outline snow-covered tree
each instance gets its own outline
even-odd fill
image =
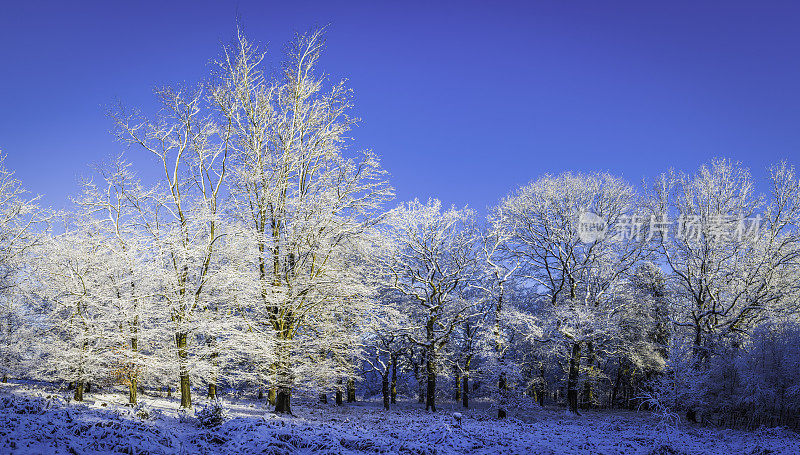
[[[506,219],[502,214],[502,208],[498,207],[487,217],[488,227],[484,232],[481,241],[481,258],[484,270],[483,276],[477,285],[488,301],[489,310],[493,310],[491,320],[491,338],[488,343],[493,355],[488,356],[492,360],[488,363],[494,374],[497,385],[498,409],[498,418],[506,418],[506,403],[508,384],[508,367],[505,356],[508,346],[507,328],[503,323],[507,315],[509,300],[508,284],[519,267],[519,262],[514,260],[514,255],[510,254],[506,244],[510,241],[516,229],[512,223],[516,221]]]
[[[105,359],[109,346],[104,318],[110,296],[104,290],[109,258],[104,248],[105,239],[98,231],[96,225],[80,217],[64,216],[63,232],[53,236],[40,248],[36,271],[42,297],[46,302],[46,318],[43,325],[44,335],[38,340],[40,357],[37,361],[37,368],[44,376],[71,382],[75,387],[74,397],[75,401],[82,401],[86,382],[100,380],[106,374]]]
[[[797,317],[797,266],[800,255],[800,185],[792,167],[784,163],[770,168],[770,194],[758,194],[748,169],[729,160],[716,158],[693,174],[665,173],[656,180],[648,199],[648,208],[654,216],[665,216],[677,220],[669,230],[654,237],[654,247],[669,272],[669,284],[672,290],[671,315],[675,329],[673,342],[675,354],[670,356],[669,378],[692,377],[697,381],[670,390],[684,389],[687,394],[680,400],[689,420],[694,420],[699,412],[709,411],[705,404],[707,393],[698,391],[719,381],[706,376],[716,369],[732,369],[731,353],[746,343],[753,328],[776,317]]]
[[[37,323],[41,316],[41,304],[36,293],[31,290],[32,279],[29,277],[24,280],[18,281],[17,285],[8,288],[0,294],[0,381],[7,382],[9,377],[26,377],[33,368],[32,362],[35,363],[37,354],[36,338],[38,329]]]
[[[477,301],[464,299],[464,289],[474,284],[479,272],[477,262],[479,237],[475,225],[474,212],[469,209],[442,209],[440,201],[433,199],[424,204],[416,200],[400,205],[389,214],[384,233],[386,239],[385,268],[391,288],[404,298],[413,324],[406,332],[412,342],[424,348],[427,380],[426,409],[436,411],[436,378],[439,373],[440,351],[445,347],[452,332],[475,313]]]
[[[381,378],[381,388],[383,400],[383,405],[386,410],[390,410],[390,405],[396,402],[397,371],[400,357],[407,346],[407,341],[404,331],[410,324],[405,315],[394,305],[385,303],[373,312],[373,316],[366,327],[365,339],[366,349],[364,360],[371,370],[379,374]]]
[[[15,176],[14,172],[5,165],[5,155],[0,152],[0,303],[0,368],[0,374],[5,382],[9,374],[16,375],[22,373],[24,366],[22,362],[29,357],[28,346],[32,328],[29,324],[34,315],[26,276],[25,269],[31,269],[28,265],[34,248],[42,243],[50,215],[38,206],[38,197],[31,196]]]
[[[793,168],[783,165],[771,169],[772,195],[757,195],[749,170],[728,160],[714,160],[691,175],[673,173],[662,174],[657,180],[649,197],[649,209],[654,216],[666,215],[678,220],[666,234],[655,236],[655,247],[669,271],[676,293],[674,301],[677,325],[689,330],[697,362],[708,359],[722,339],[748,333],[749,329],[765,319],[776,309],[794,311],[797,284],[793,277],[800,251],[800,234],[797,229],[800,218],[800,193]]]
[[[155,256],[146,232],[141,229],[139,207],[146,203],[147,193],[141,190],[141,185],[132,172],[130,164],[119,159],[99,169],[99,182],[88,181],[84,184],[81,196],[75,201],[86,220],[103,240],[101,251],[105,261],[105,278],[100,280],[94,292],[105,294],[104,313],[100,321],[106,334],[108,344],[105,361],[112,377],[129,388],[129,405],[137,404],[137,392],[143,377],[163,375],[163,358],[159,355],[169,340],[162,328],[168,316],[161,311],[161,300],[157,297],[159,289],[154,268],[150,265]]]
[[[620,289],[616,296],[619,303],[613,322],[615,326],[613,341],[606,346],[606,368],[608,377],[612,384],[610,392],[609,402],[612,406],[623,405],[629,408],[636,406],[643,394],[642,388],[647,386],[647,381],[664,371],[672,329],[669,296],[666,274],[653,262],[643,262],[634,269],[626,286]]]
[[[220,219],[223,187],[228,167],[228,157],[233,146],[230,125],[218,116],[220,100],[212,89],[208,92],[200,87],[194,89],[163,88],[155,91],[163,106],[154,122],[136,114],[130,116],[121,110],[112,113],[120,139],[149,153],[156,159],[161,170],[160,183],[148,193],[147,202],[136,206],[139,213],[138,220],[146,231],[156,253],[154,259],[160,291],[159,297],[168,308],[180,384],[182,407],[191,407],[191,375],[195,372],[198,359],[191,355],[191,346],[212,294],[207,284],[216,272],[222,227]]]
[[[290,413],[291,392],[298,382],[314,382],[313,377],[302,376],[322,370],[310,367],[308,352],[326,352],[326,357],[345,358],[346,354],[318,348],[326,342],[318,334],[331,333],[330,326],[368,302],[369,287],[363,285],[357,259],[352,253],[366,229],[378,222],[378,208],[393,195],[376,156],[368,151],[353,153],[347,151],[348,131],[358,122],[351,114],[351,93],[342,82],[332,83],[318,72],[317,64],[324,46],[322,30],[297,36],[276,79],[267,79],[260,64],[264,56],[241,35],[233,48],[228,48],[220,64],[222,80],[215,93],[230,128],[234,148],[232,193],[234,202],[231,212],[249,232],[257,253],[251,266],[259,287],[257,298],[249,302],[244,313],[254,333],[267,338],[275,350],[267,381],[276,412]],[[351,345],[328,343],[328,347],[351,349]]]
[[[539,295],[540,310],[545,313],[550,329],[564,344],[564,356],[569,359],[567,375],[568,400],[572,411],[577,412],[581,358],[585,355],[589,368],[593,367],[596,360],[597,343],[604,343],[613,311],[614,294],[629,270],[640,258],[642,241],[634,237],[627,238],[623,230],[626,221],[636,215],[636,195],[632,187],[620,179],[605,173],[584,175],[567,173],[557,176],[544,176],[521,188],[503,200],[497,210],[495,224],[504,225],[511,234],[504,246],[509,256],[519,263],[518,275]],[[604,235],[581,239],[579,230],[582,214],[592,213],[605,226]]]

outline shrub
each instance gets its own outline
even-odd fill
[[[651,384],[652,393],[646,400],[652,407],[664,416],[675,417],[679,411],[693,411],[705,420],[721,425],[753,428],[763,425],[770,426],[783,425],[800,429],[800,421],[797,417],[800,410],[800,377],[797,373],[800,369],[800,323],[773,323],[757,326],[744,343],[718,346],[706,363],[697,368],[688,355],[671,355],[668,371]]]
[[[206,428],[210,428],[218,426],[224,422],[227,416],[220,400],[214,399],[200,410],[196,412],[195,417],[197,418],[199,426]]]
[[[146,420],[158,418],[160,415],[160,411],[154,409],[148,404],[143,401],[139,401],[133,408],[133,415],[138,418],[142,420]]]

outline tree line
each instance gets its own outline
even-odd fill
[[[716,158],[692,173],[668,171],[638,188],[610,173],[567,173],[541,176],[503,197],[481,220],[471,208],[446,207],[436,199],[406,202],[388,210],[395,194],[375,152],[353,150],[350,134],[356,124],[351,89],[319,72],[318,61],[325,44],[321,29],[296,36],[276,74],[265,73],[265,54],[241,35],[220,53],[206,82],[191,87],[164,87],[155,91],[161,107],[153,118],[120,106],[108,110],[120,142],[152,158],[158,178],[145,183],[124,157],[97,167],[67,211],[44,210],[5,166],[0,166],[0,279],[4,314],[0,323],[0,367],[3,375],[69,382],[80,401],[88,384],[125,384],[133,405],[142,386],[176,391],[185,409],[200,386],[214,399],[220,388],[258,391],[280,413],[291,413],[291,397],[299,390],[354,401],[357,381],[376,376],[387,409],[395,402],[400,379],[433,412],[446,380],[465,407],[477,381],[501,418],[525,403],[564,402],[570,410],[604,407],[652,408],[697,419],[771,418],[786,422],[800,407],[800,383],[791,370],[800,359],[798,317],[800,186],[793,167],[783,162],[771,167],[766,192],[759,192],[746,166]]]

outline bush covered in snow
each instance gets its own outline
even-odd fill
[[[91,410],[85,406],[71,406],[56,398],[23,398],[7,395],[0,398],[0,453],[30,454],[85,453],[133,453],[172,454],[180,451],[180,442],[169,432],[137,420],[126,418],[120,413],[107,410]]]
[[[136,417],[142,420],[147,420],[159,418],[161,416],[161,412],[157,409],[153,409],[151,405],[143,401],[139,401],[132,409],[132,414]]]
[[[793,323],[780,324],[764,324],[755,329],[748,342],[738,346],[730,344],[717,348],[709,357],[706,363],[692,363],[688,354],[677,351],[671,361],[671,371],[654,381],[652,393],[648,395],[648,404],[666,416],[676,416],[678,412],[693,412],[700,418],[716,424],[753,428],[779,425],[800,428],[800,374],[800,325]]]
[[[222,404],[219,399],[213,399],[206,405],[196,412],[196,416],[199,426],[206,428],[212,428],[221,425],[227,418],[226,412]]]

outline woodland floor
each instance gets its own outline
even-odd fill
[[[764,429],[750,432],[679,424],[670,426],[660,423],[657,417],[645,412],[589,411],[580,416],[573,416],[561,410],[536,408],[528,409],[503,421],[494,420],[487,403],[478,402],[475,407],[465,410],[453,402],[442,403],[437,413],[428,413],[414,401],[403,401],[386,413],[378,401],[363,401],[338,407],[331,403],[324,405],[297,400],[293,405],[294,417],[277,417],[262,403],[255,400],[222,398],[228,413],[225,422],[212,430],[199,427],[194,412],[179,413],[177,399],[145,395],[141,397],[150,415],[143,420],[125,405],[127,398],[121,391],[86,394],[84,404],[66,403],[65,392],[47,384],[16,383],[0,384],[0,454],[103,454],[114,453],[143,454],[344,454],[381,453],[440,454],[470,453],[539,454],[745,454],[749,455],[800,454],[800,435],[782,428]],[[453,416],[454,411],[464,414],[460,426]],[[199,410],[208,400],[201,400],[195,406]]]

